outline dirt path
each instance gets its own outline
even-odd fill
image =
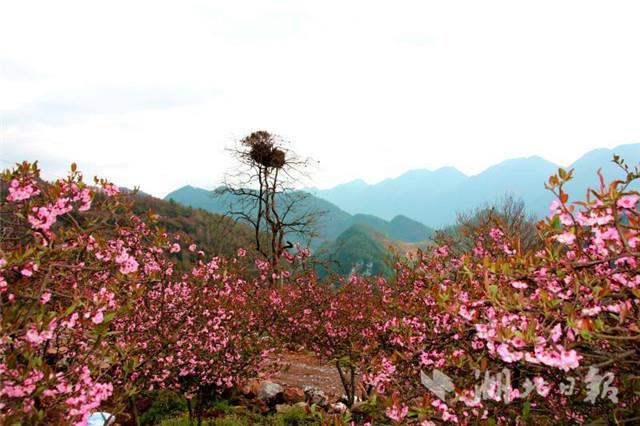
[[[286,387],[292,387],[303,388],[308,385],[316,387],[325,392],[331,401],[338,399],[344,392],[340,380],[339,375],[334,365],[320,362],[316,357],[311,354],[300,352],[285,352],[281,358],[281,361],[284,365],[282,369],[272,377],[272,381]]]

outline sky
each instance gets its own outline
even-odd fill
[[[412,169],[453,166],[471,175],[505,159],[536,155],[566,166],[591,149],[640,142],[640,2],[634,1],[387,1],[243,1],[28,1],[0,1],[0,166],[24,160],[38,160],[48,178],[63,176],[72,161],[88,176],[104,176],[124,187],[140,186],[142,190],[160,197],[186,184],[213,189],[234,164],[226,149],[254,130],[266,129],[286,139],[295,151],[318,161],[305,185],[325,188],[361,177],[370,184]]]

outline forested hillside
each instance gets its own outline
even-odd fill
[[[368,225],[389,239],[404,242],[417,242],[429,240],[433,236],[434,230],[405,216],[397,216],[390,221],[384,220],[372,215],[357,214],[353,215],[347,213],[335,205],[327,201],[309,194],[303,194],[301,202],[295,206],[297,210],[315,212],[317,217],[315,229],[318,235],[312,242],[312,247],[316,248],[326,242],[334,241],[339,235],[352,226],[358,224]],[[185,206],[189,206],[221,214],[226,214],[241,204],[229,194],[219,195],[212,191],[190,186],[185,186],[167,195],[164,200],[172,200]],[[292,235],[291,241],[300,241],[299,237]]]

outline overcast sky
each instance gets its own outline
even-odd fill
[[[87,174],[105,176],[124,186],[140,185],[144,191],[160,196],[185,184],[214,188],[232,163],[224,148],[251,131],[263,128],[283,136],[300,153],[320,161],[311,185],[324,188],[360,177],[371,183],[416,168],[436,169],[450,164],[471,175],[507,158],[536,155],[566,166],[590,149],[640,142],[640,2],[636,1],[416,1],[184,1],[47,1],[22,1],[0,2],[0,164],[37,158],[49,176],[61,176],[73,160]]]

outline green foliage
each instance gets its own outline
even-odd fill
[[[153,400],[152,405],[140,417],[140,423],[143,425],[154,425],[159,423],[163,420],[171,417],[186,410],[186,401],[181,397],[170,391],[159,391],[153,393],[151,396]]]
[[[182,415],[182,416],[164,420],[158,425],[163,426],[191,426],[194,424],[188,420],[190,419],[187,414]],[[203,421],[201,426],[210,426],[213,424],[207,421]]]
[[[250,426],[255,425],[278,426],[307,426],[320,425],[322,420],[319,415],[309,412],[305,408],[299,407],[291,407],[282,413],[270,414],[262,414],[252,411],[246,411],[234,413],[228,413],[221,417],[203,420],[203,426]],[[165,420],[158,424],[162,426],[192,426],[189,422],[188,414],[184,413],[183,415]]]
[[[237,415],[224,416],[226,417],[216,419],[211,422],[211,426],[248,426],[256,423],[249,422],[249,418]]]
[[[171,233],[184,233],[198,246],[198,250],[202,250],[209,255],[223,255],[228,257],[234,255],[238,247],[249,247],[252,240],[252,232],[250,228],[227,217],[197,208],[187,207],[172,200],[166,201],[146,195],[136,195],[133,209],[135,213],[140,214],[150,210],[159,215],[158,223]],[[177,256],[184,266],[188,266],[179,252]]]
[[[230,402],[226,399],[215,397],[209,404],[210,407],[214,410],[219,412],[226,413],[230,412],[232,408]]]
[[[318,418],[311,413],[307,413],[307,410],[301,407],[291,407],[279,416],[282,420],[282,424],[286,426],[293,426],[314,425],[318,424]]]
[[[351,215],[330,202],[313,195],[294,192],[291,197],[298,196],[300,199],[295,208],[301,212],[318,212],[315,231],[319,234],[311,242],[312,249],[316,249],[324,243],[335,240],[352,225],[368,225],[389,239],[405,242],[416,242],[428,240],[433,234],[434,230],[420,223],[405,216],[399,215],[388,221],[374,215],[360,214]],[[223,214],[229,211],[231,205],[238,205],[229,194],[214,195],[211,191],[190,186],[186,186],[167,195],[166,199],[172,202],[205,210],[209,212]],[[294,243],[298,242],[305,245],[307,240],[296,235],[288,234],[287,239]],[[287,203],[288,199],[280,199],[280,203]]]
[[[326,245],[320,250],[318,257],[321,261],[322,266],[318,268],[318,276],[323,277],[332,271],[344,276],[354,273],[366,275],[389,275],[391,270],[387,263],[391,253],[385,248],[383,236],[367,225],[354,225],[341,234],[334,243]]]

